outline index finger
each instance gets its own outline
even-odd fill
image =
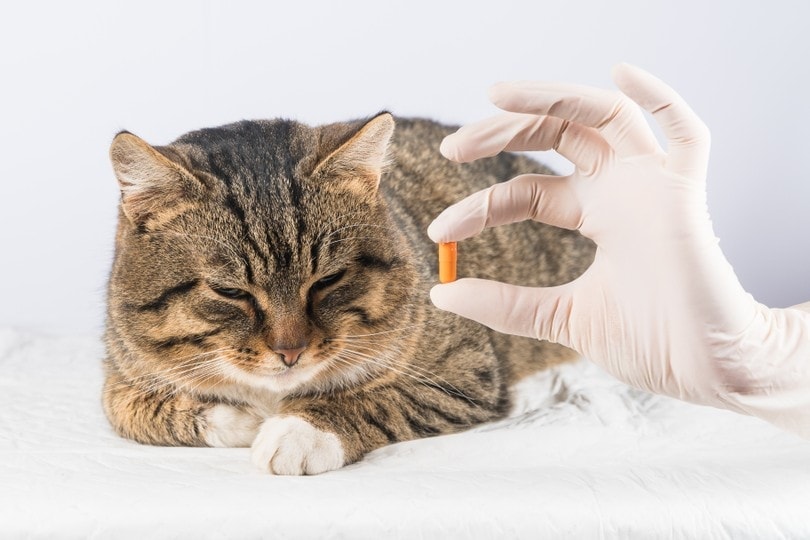
[[[593,128],[599,131],[619,157],[628,157],[659,152],[660,148],[640,109],[635,103],[619,92],[579,85],[562,83],[534,82],[522,82],[500,83],[491,88],[490,97],[494,104],[509,112],[552,116]]]
[[[486,157],[492,157],[503,151],[531,151],[554,150],[574,164],[581,173],[589,174],[604,157],[610,152],[610,148],[596,130],[555,117],[513,113],[506,113],[463,126],[456,132],[444,138],[439,149],[444,156],[451,160],[464,163]]]
[[[445,138],[440,147],[441,153],[449,159],[463,163],[486,157],[492,157],[503,151],[516,151],[548,149],[553,146],[553,142],[565,121],[558,118],[516,113],[504,113],[499,115],[462,126],[454,133]]]

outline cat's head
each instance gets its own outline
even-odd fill
[[[240,123],[189,133],[166,147],[154,147],[125,131],[112,142],[111,159],[122,194],[115,262],[109,288],[109,334],[122,344],[124,369],[134,376],[156,378],[189,390],[210,391],[222,385],[237,383],[287,392],[305,385],[324,389],[336,381],[349,381],[373,372],[391,354],[413,315],[412,302],[416,275],[400,232],[394,227],[379,189],[394,125],[393,118],[385,112],[369,121],[312,128],[285,120]]]

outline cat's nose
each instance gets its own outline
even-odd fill
[[[282,360],[287,367],[292,367],[298,362],[300,355],[304,352],[308,345],[308,343],[305,342],[294,345],[281,344],[270,347],[274,352],[280,355]]]

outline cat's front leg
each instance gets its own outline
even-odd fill
[[[106,380],[103,403],[106,414],[118,434],[145,444],[181,446],[247,447],[253,442],[259,430],[261,419],[247,408],[223,403],[213,403],[173,389],[140,384],[125,379],[115,372],[109,372]]]
[[[325,396],[293,399],[282,404],[280,414],[265,420],[252,446],[252,460],[260,469],[275,474],[288,475],[317,474],[336,469],[359,460],[370,451],[392,443],[441,434],[454,433],[502,415],[502,403],[495,392],[488,392],[485,385],[471,386],[473,390],[466,392],[448,383],[444,385],[432,382],[420,386],[401,380],[399,384],[382,385]]]
[[[261,418],[240,408],[226,404],[216,404],[207,409],[204,413],[205,419],[205,428],[203,436],[205,443],[212,447],[249,447],[255,439],[261,425]]]
[[[264,422],[252,445],[252,462],[261,469],[276,475],[307,475],[318,474],[340,468],[346,464],[344,448],[340,439],[335,433],[318,429],[302,417],[293,415],[271,417]]]

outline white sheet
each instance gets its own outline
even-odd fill
[[[753,419],[629,390],[584,361],[532,378],[521,386],[517,409],[510,419],[458,435],[399,444],[376,451],[356,465],[317,477],[272,477],[252,469],[246,449],[163,448],[143,446],[117,438],[108,427],[100,407],[102,349],[97,339],[51,338],[0,329],[0,538],[435,538],[682,538],[810,538],[810,443]]]

